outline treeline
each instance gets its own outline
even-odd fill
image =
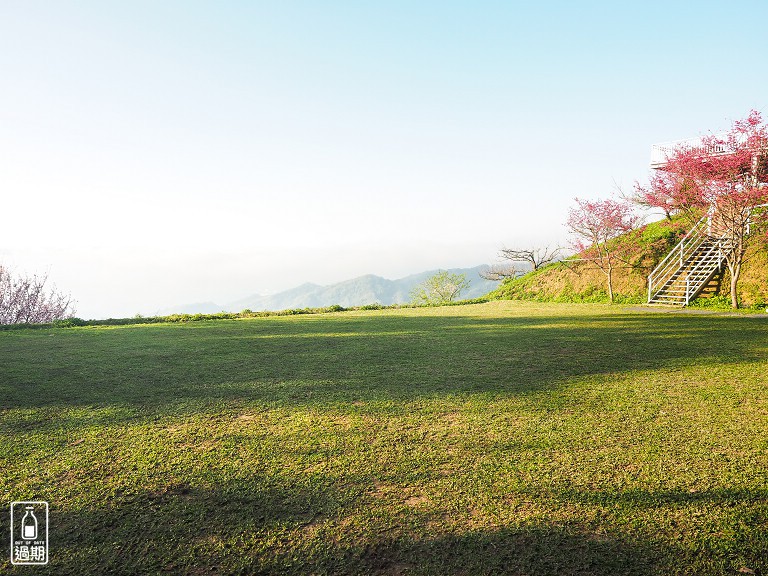
[[[277,311],[253,311],[248,309],[235,313],[226,312],[210,314],[176,314],[161,316],[150,316],[146,317],[138,315],[131,318],[113,318],[97,320],[86,320],[75,317],[60,319],[45,323],[23,323],[0,325],[0,331],[5,330],[59,328],[135,325],[170,323],[184,323],[219,320],[229,320],[281,316],[307,315],[351,311],[379,310],[392,309],[436,307],[438,304],[402,304],[384,305],[376,303],[359,306],[343,307],[337,304],[325,307],[293,309],[288,309]],[[484,297],[440,304],[449,306],[484,303],[490,300]]]

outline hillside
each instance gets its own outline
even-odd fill
[[[515,279],[506,280],[490,294],[490,298],[501,299],[573,302],[598,302],[607,301],[605,275],[591,263],[579,261],[577,256],[553,264]],[[618,302],[627,301],[645,302],[648,275],[680,240],[687,230],[687,224],[680,218],[670,221],[665,219],[647,224],[638,230],[618,238],[614,241],[626,249],[626,262],[614,272],[614,288]],[[763,236],[754,235],[753,243],[748,252],[742,272],[739,286],[740,302],[746,306],[762,305],[768,301],[768,252]],[[726,271],[718,295],[725,297],[729,295],[729,276]]]
[[[237,312],[246,309],[254,311],[277,310],[324,307],[336,304],[345,307],[359,306],[375,303],[385,305],[406,303],[410,301],[410,293],[419,284],[437,272],[437,270],[431,270],[393,280],[370,274],[326,286],[309,283],[272,295],[253,295],[222,305],[211,302],[175,306],[161,311],[160,315],[179,313],[213,313],[225,311]],[[470,283],[469,289],[462,293],[461,297],[465,299],[477,298],[487,294],[498,286],[498,282],[482,279],[479,273],[488,266],[478,266],[471,268],[450,269],[452,273],[465,274]]]

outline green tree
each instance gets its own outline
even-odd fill
[[[457,298],[465,290],[470,286],[470,281],[467,279],[465,274],[454,274],[447,271],[440,271],[414,288],[411,292],[411,303],[418,304],[436,305],[450,302]]]

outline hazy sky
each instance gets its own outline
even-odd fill
[[[754,108],[768,114],[766,73],[768,2],[507,2],[161,1],[138,2],[1,0],[0,15],[0,260],[20,272],[43,273],[78,300],[79,317],[147,315],[170,305],[209,300],[223,303],[255,293],[275,292],[308,281],[325,284],[368,273],[394,278],[432,268],[461,267],[493,262],[498,248],[565,243],[564,219],[574,196],[596,198],[647,177],[650,144],[724,128]]]

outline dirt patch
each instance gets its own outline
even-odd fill
[[[411,507],[417,507],[425,504],[430,502],[429,498],[425,496],[411,496],[405,500],[405,504]]]

